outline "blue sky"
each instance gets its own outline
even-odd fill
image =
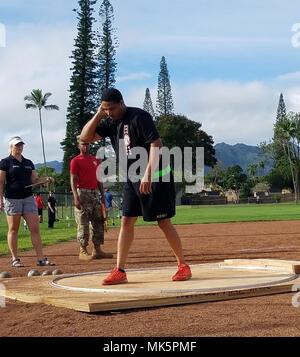
[[[145,90],[148,86],[155,104],[160,58],[165,55],[169,69],[176,113],[184,113],[191,119],[201,122],[204,130],[213,137],[216,143],[223,141],[232,144],[240,142],[255,145],[272,137],[272,131],[279,94],[283,92],[288,110],[300,111],[300,47],[293,47],[290,39],[297,34],[292,32],[292,26],[300,21],[300,2],[295,0],[280,1],[276,0],[228,0],[154,0],[150,1],[136,0],[110,0],[114,7],[116,34],[120,43],[117,53],[118,70],[117,75],[117,86],[122,90],[127,105],[142,106]],[[35,87],[52,92],[51,103],[59,104],[61,111],[44,113],[47,160],[61,160],[62,154],[59,143],[64,138],[66,121],[65,117],[68,97],[70,58],[77,25],[76,14],[71,10],[77,7],[77,0],[0,0],[0,23],[6,27],[6,47],[0,47],[0,116],[3,141],[0,145],[0,158],[7,154],[6,141],[13,135],[22,135],[28,143],[24,154],[37,162],[42,162],[37,113],[24,110],[23,97]],[[102,1],[98,0],[97,11]]]

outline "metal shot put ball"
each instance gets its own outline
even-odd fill
[[[33,269],[29,271],[27,276],[30,277],[36,276],[40,276],[40,274],[37,270]]]

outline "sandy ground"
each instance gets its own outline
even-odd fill
[[[173,337],[228,336],[300,336],[300,309],[292,306],[292,293],[286,294],[219,302],[193,304],[170,307],[149,308],[108,313],[89,314],[38,304],[28,304],[6,300],[6,307],[0,309],[0,336],[70,336],[153,337],[164,336]],[[177,226],[182,240],[187,259],[191,264],[221,261],[230,258],[268,258],[300,260],[300,222],[256,222],[254,223],[239,223]],[[142,267],[167,266],[174,264],[174,272],[176,268],[175,260],[165,239],[157,227],[139,227],[128,259],[128,268]],[[110,270],[115,263],[118,229],[111,229],[107,234],[104,249],[114,253],[114,258],[83,263],[78,260],[78,249],[76,241],[65,243],[45,248],[45,254],[65,273],[105,270]],[[0,257],[0,271],[9,271],[14,276],[25,276],[35,264],[35,257],[32,251],[20,254],[26,268],[10,268],[10,257]]]

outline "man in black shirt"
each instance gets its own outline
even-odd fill
[[[54,228],[54,223],[56,220],[56,204],[57,202],[51,191],[49,192],[48,201],[48,228]]]
[[[122,162],[125,154],[128,169],[126,182],[123,194],[123,214],[118,241],[118,250],[117,265],[103,282],[103,285],[126,283],[127,277],[124,269],[131,244],[134,238],[134,225],[138,216],[143,216],[145,221],[158,221],[158,225],[165,235],[176,257],[178,264],[178,270],[172,278],[173,281],[188,280],[192,276],[190,268],[185,262],[180,238],[170,219],[175,215],[175,192],[173,179],[170,174],[170,182],[154,182],[153,178],[157,174],[156,170],[159,165],[158,149],[162,147],[162,143],[151,116],[140,108],[126,107],[121,94],[117,89],[108,89],[103,92],[101,105],[97,113],[84,127],[81,134],[81,140],[87,142],[96,141],[105,137],[109,137],[117,155]],[[137,161],[132,152],[137,147],[145,149],[149,156],[144,169],[139,172],[141,179],[137,180],[128,174],[130,167]]]

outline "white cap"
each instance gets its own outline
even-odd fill
[[[16,145],[20,143],[21,143],[25,144],[22,138],[18,136],[16,136],[12,138],[9,141],[9,145],[12,146]]]

